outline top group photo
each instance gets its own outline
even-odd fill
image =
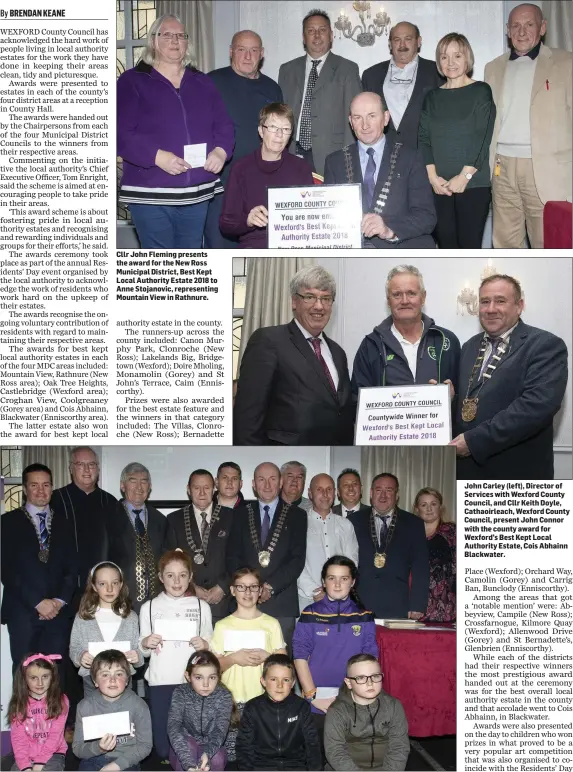
[[[181,3],[157,0],[144,13],[127,1],[117,33],[118,248],[169,249],[365,248],[370,249],[572,249],[572,190],[572,3],[555,0],[521,4],[514,1],[387,3],[288,2],[217,0]]]

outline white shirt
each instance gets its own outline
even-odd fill
[[[98,608],[93,616],[97,622],[104,642],[112,642],[121,625],[122,617],[114,612],[113,609],[102,608]]]
[[[311,338],[316,337],[321,340],[321,352],[322,356],[325,361],[332,378],[336,390],[338,389],[339,377],[332,355],[322,332],[318,336],[314,336],[301,325],[295,317],[294,321],[308,342],[314,356],[316,356],[313,345],[310,341]]]
[[[314,602],[312,591],[321,585],[321,574],[322,568],[327,559],[334,555],[343,555],[354,561],[358,566],[358,544],[353,525],[350,521],[331,512],[324,518],[312,508],[307,515],[308,524],[306,558],[305,566],[297,581],[300,610]]]
[[[305,77],[302,95],[301,108],[296,133],[296,140],[298,141],[300,133],[300,118],[302,114],[309,76],[312,68],[312,63],[315,59],[308,54],[307,53],[305,68]],[[321,57],[316,69],[319,77],[322,68],[330,52],[329,51]]]
[[[412,343],[405,338],[398,330],[393,323],[391,327],[391,332],[401,345],[403,351],[409,367],[414,379],[416,378],[417,358],[417,354],[422,335],[416,342]]]
[[[193,510],[197,524],[200,536],[201,536],[203,519],[200,512],[206,512],[207,514],[206,522],[210,525],[213,507],[212,503],[203,510],[199,509],[193,503],[192,506]]]
[[[381,165],[385,144],[385,137],[383,134],[379,141],[373,145],[366,145],[360,141],[357,142],[362,175],[362,179],[365,180],[366,169],[369,158],[367,151],[370,147],[374,149],[374,161],[376,166],[374,175],[375,183],[377,182],[379,171]]]
[[[374,510],[375,519],[375,525],[378,544],[381,544],[382,522],[381,517],[385,519],[387,527],[389,527],[392,517],[394,513],[394,508],[384,515],[376,516],[376,510]]]
[[[408,105],[414,89],[418,66],[418,54],[414,59],[402,68],[397,66],[393,57],[391,57],[386,77],[383,86],[383,93],[395,127],[398,128],[404,113]]]

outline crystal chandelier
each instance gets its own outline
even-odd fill
[[[372,23],[366,23],[371,17],[371,2],[357,1],[352,4],[354,9],[358,13],[361,23],[353,27],[343,8],[334,26],[339,32],[339,38],[345,37],[354,40],[360,46],[364,47],[373,45],[376,39],[387,32],[391,25],[391,19],[382,7],[374,18]]]

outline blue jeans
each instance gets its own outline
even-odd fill
[[[81,760],[78,769],[83,772],[93,772],[101,769],[107,764],[117,760],[105,754],[103,755]],[[141,766],[138,764],[125,770],[127,772],[141,770]]]
[[[145,249],[198,249],[202,247],[203,235],[209,202],[205,201],[197,204],[176,206],[170,205],[129,204],[132,219],[135,226],[141,247]]]

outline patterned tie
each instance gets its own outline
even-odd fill
[[[266,504],[263,508],[265,512],[262,523],[261,530],[261,543],[263,547],[266,543],[268,538],[270,527],[270,506]]]
[[[42,550],[46,549],[47,547],[49,536],[46,520],[47,518],[47,512],[39,512],[37,513],[39,520],[39,526],[40,548]]]
[[[502,337],[494,337],[486,336],[487,341],[491,345],[491,349],[489,355],[484,358],[480,372],[480,378],[482,378],[485,371],[492,358],[497,352],[497,350],[502,340]]]
[[[388,532],[387,515],[376,514],[376,516],[381,522],[381,526],[382,526],[380,534],[379,541],[380,545],[384,545]]]
[[[136,531],[139,536],[144,536],[146,531],[145,526],[142,519],[141,519],[140,515],[143,510],[141,509],[133,509],[133,513],[135,516],[134,523]]]
[[[312,147],[311,124],[311,106],[313,93],[318,76],[318,72],[317,68],[322,60],[312,60],[312,67],[309,76],[305,95],[300,117],[300,127],[298,143],[304,150],[308,150]]]
[[[369,156],[366,167],[364,179],[364,184],[366,191],[367,202],[366,200],[368,211],[371,208],[374,195],[375,185],[375,179],[376,165],[374,157],[375,153],[374,148],[370,147],[367,150],[367,155]]]
[[[201,540],[203,540],[207,526],[207,516],[208,516],[207,512],[203,511],[200,512],[202,520],[201,527]]]
[[[332,392],[336,395],[336,390],[334,382],[331,374],[326,362],[323,357],[321,351],[321,344],[322,340],[317,337],[311,337],[309,339],[313,347],[315,353],[318,359],[322,366],[326,376]]]

